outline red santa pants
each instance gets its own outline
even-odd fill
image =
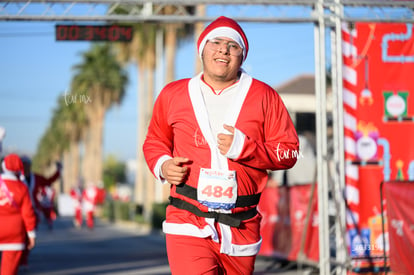
[[[88,227],[88,228],[93,229],[94,227],[94,215],[93,211],[88,211],[86,214],[86,223]]]
[[[14,275],[18,274],[18,270],[19,264],[22,254],[23,251],[0,251],[1,254],[2,252],[0,274],[3,275]]]
[[[29,239],[27,235],[26,234],[25,246],[24,250],[20,251],[22,252],[21,254],[20,261],[19,265],[22,266],[27,266],[28,264],[28,260],[30,252],[29,248],[28,250]],[[0,273],[1,275],[3,274],[1,273]]]
[[[51,207],[42,207],[42,211],[43,215],[44,216],[47,223],[50,228],[53,226],[53,221],[55,218],[54,209]]]
[[[193,275],[197,274],[210,275],[246,275],[253,274],[255,260],[256,256],[228,256],[230,255],[220,253],[220,244],[216,243],[210,238],[201,238],[186,236],[166,234],[166,240],[168,259],[172,275],[179,275],[184,274]]]
[[[83,218],[82,215],[82,209],[80,207],[76,207],[75,209],[74,224],[77,227],[81,227],[82,225]]]

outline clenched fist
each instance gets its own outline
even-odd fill
[[[172,159],[170,159],[164,162],[161,167],[163,177],[171,184],[178,185],[182,183],[185,179],[187,175],[188,171],[188,167],[182,165],[191,161],[187,158],[183,157],[175,157]]]
[[[225,124],[223,125],[224,129],[225,129],[231,133],[232,134],[227,134],[221,133],[217,135],[217,139],[218,147],[219,150],[222,155],[226,155],[228,151],[229,151],[232,144],[233,143],[234,135],[235,128],[231,126]]]

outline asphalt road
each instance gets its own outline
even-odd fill
[[[169,268],[165,248],[165,239],[163,234],[159,232],[153,232],[129,225],[113,224],[97,220],[95,230],[90,230],[85,227],[78,229],[73,226],[71,218],[67,217],[60,217],[55,221],[54,230],[49,230],[46,225],[41,224],[37,232],[38,236],[36,246],[32,251],[29,258],[29,270],[19,270],[19,275],[79,275],[102,274],[109,275],[146,274],[167,275],[171,274]],[[256,262],[254,275],[264,275],[277,274],[281,275],[306,274],[310,273],[297,270],[295,267],[281,267],[280,263],[272,259],[259,257]]]

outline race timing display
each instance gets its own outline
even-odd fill
[[[108,25],[55,25],[55,35],[56,41],[113,41],[126,42],[131,41],[132,37],[132,26]]]

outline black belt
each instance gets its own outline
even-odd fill
[[[261,193],[258,193],[258,194],[239,196],[237,198],[235,207],[245,207],[254,206],[258,204],[260,199]],[[176,192],[181,195],[185,196],[194,200],[197,200],[197,189],[186,184],[176,185]]]
[[[241,222],[241,221],[249,219],[254,217],[257,213],[257,209],[253,208],[246,211],[235,213],[229,213],[229,214],[213,212],[204,212],[202,211],[194,205],[178,198],[176,198],[169,196],[170,204],[180,209],[186,210],[200,217],[210,218],[214,218],[216,222],[228,225],[232,227],[239,227]]]

